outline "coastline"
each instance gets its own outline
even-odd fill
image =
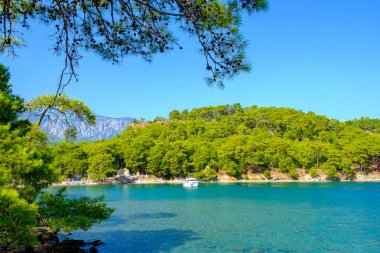
[[[323,179],[324,180],[294,180],[290,179],[268,180],[229,180],[207,181],[202,181],[202,183],[211,184],[223,184],[246,183],[329,183],[333,182],[340,183],[345,183],[349,182],[356,183],[380,183],[380,178],[372,178],[370,179],[362,179],[344,180],[346,179],[336,181]],[[102,182],[82,181],[78,182],[74,181],[69,181],[71,182],[65,181],[60,183],[56,183],[52,185],[53,187],[66,186],[85,186],[108,185],[159,185],[163,184],[176,185],[183,184],[185,179],[176,179],[172,180],[144,180],[131,182],[127,183],[113,182]]]

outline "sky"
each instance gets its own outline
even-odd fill
[[[380,84],[380,1],[376,0],[269,0],[268,11],[243,17],[241,32],[248,42],[247,55],[253,70],[249,73],[243,73],[231,81],[225,81],[225,89],[209,88],[203,79],[207,75],[203,56],[197,51],[199,47],[194,39],[182,34],[178,35],[180,43],[184,49],[154,56],[153,61],[148,63],[136,57],[126,58],[119,66],[103,61],[97,54],[85,53],[78,68],[79,81],[71,83],[65,91],[70,97],[82,100],[97,114],[112,117],[135,117],[150,120],[158,116],[166,117],[171,110],[176,109],[180,110],[215,105],[239,103],[243,106],[265,106],[290,107],[307,112],[311,111],[344,121],[361,117],[380,118],[379,102]],[[0,56],[0,62],[10,68],[14,92],[29,100],[37,96],[55,91],[55,86],[64,60],[51,52],[52,43],[49,39],[49,29],[43,24],[34,25],[25,33],[26,47],[17,50],[17,57]]]

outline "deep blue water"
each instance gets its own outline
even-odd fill
[[[255,184],[202,184],[198,189],[186,189],[179,185],[122,185],[69,187],[69,196],[85,195],[93,196],[105,195],[107,204],[118,209],[108,221],[95,226],[86,232],[77,231],[71,236],[76,239],[94,240],[99,239],[107,243],[99,248],[100,252],[246,252],[264,253],[313,252],[371,253],[380,252],[380,183],[259,183]]]

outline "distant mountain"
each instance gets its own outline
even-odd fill
[[[127,117],[117,118],[113,118],[97,115],[96,118],[96,126],[89,126],[78,120],[71,121],[70,124],[76,127],[78,131],[77,140],[99,140],[110,139],[119,134],[132,122],[132,118]],[[47,133],[49,139],[64,139],[64,132],[68,127],[67,123],[63,120],[59,120],[54,122],[43,121],[40,128]],[[32,121],[36,121],[38,119],[31,117],[25,117],[23,118],[28,118]]]

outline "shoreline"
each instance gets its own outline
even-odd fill
[[[297,169],[298,179],[291,179],[288,174],[282,172],[278,169],[272,167],[270,177],[266,177],[263,173],[255,173],[249,172],[239,177],[232,177],[223,172],[217,174],[215,178],[208,181],[201,181],[202,183],[219,184],[248,183],[302,183],[347,182],[380,182],[380,171],[356,171],[352,177],[348,177],[343,173],[339,173],[337,180],[328,180],[326,174],[321,170],[317,170],[317,176],[313,177],[304,169]],[[118,174],[112,177],[102,179],[98,181],[92,181],[87,179],[82,181],[73,181],[73,179],[68,179],[62,182],[51,185],[54,186],[68,186],[91,185],[120,185],[124,184],[143,185],[166,184],[183,184],[185,178],[180,177],[169,179],[160,178],[153,175],[137,174],[131,174],[128,169],[124,169],[118,170]]]
[[[380,177],[375,179],[364,179],[344,180],[340,180],[336,181],[328,180],[323,179],[323,180],[279,180],[230,180],[208,181],[201,181],[201,183],[206,184],[223,184],[246,183],[330,183],[334,182],[339,183],[345,183],[349,182],[356,183],[380,183]],[[174,185],[183,184],[185,179],[176,179],[174,180],[144,180],[126,183],[106,182],[108,183],[100,182],[83,181],[79,182],[75,181],[73,182],[67,181],[59,183],[56,183],[50,186],[56,187],[65,186],[85,186],[108,185],[163,185],[161,184]]]

